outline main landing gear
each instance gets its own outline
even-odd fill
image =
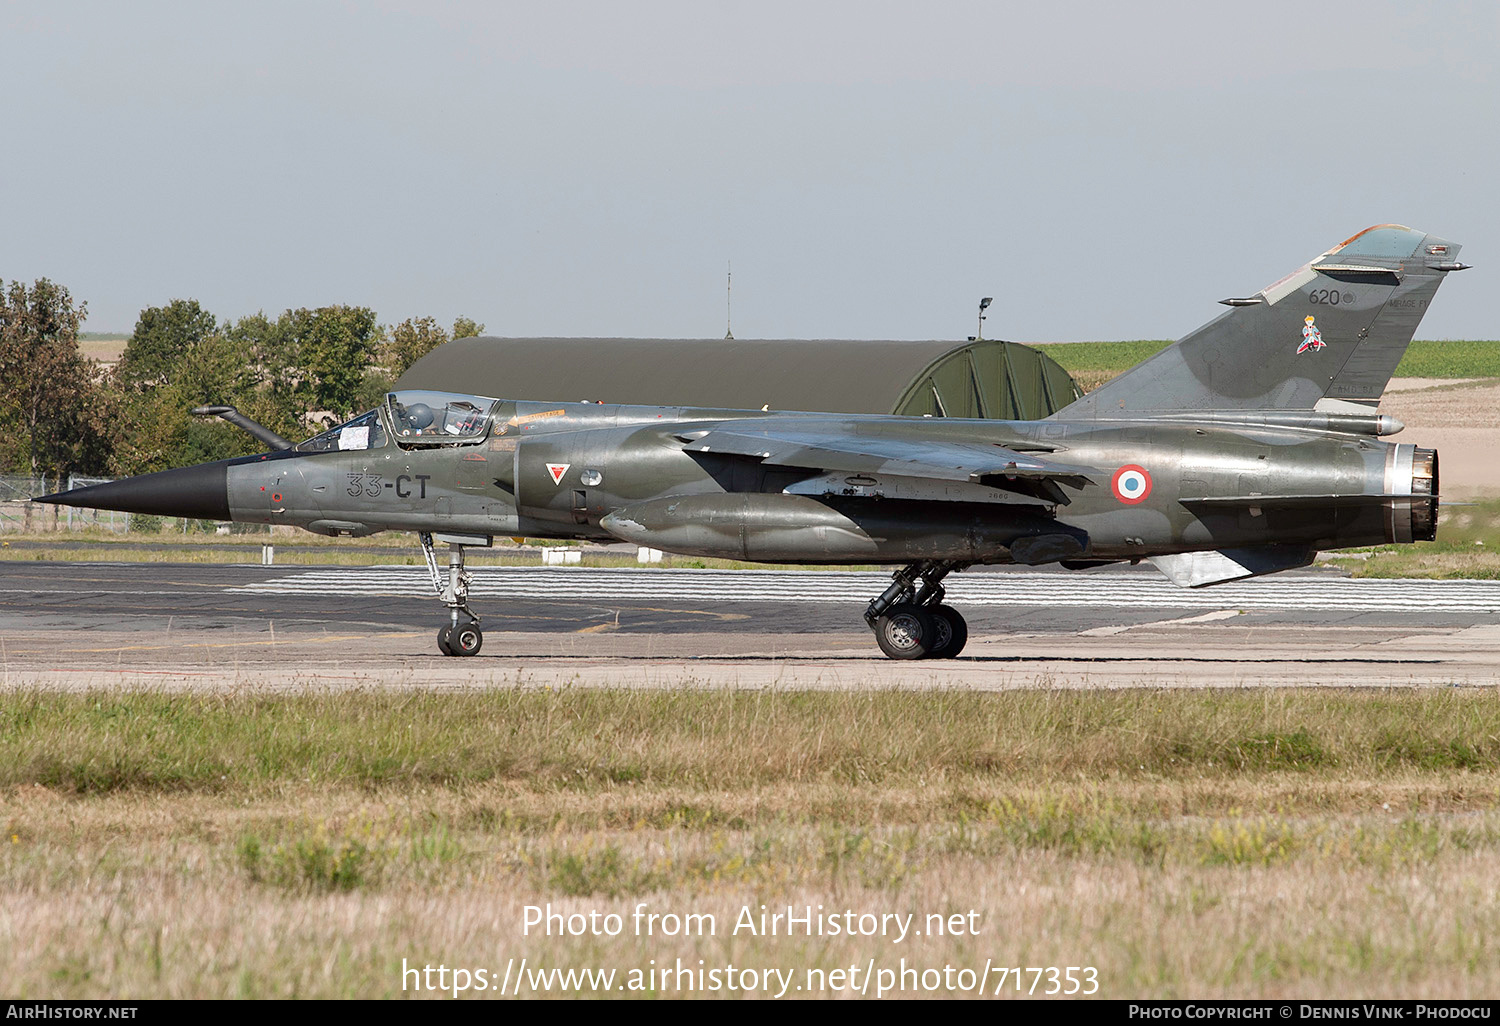
[[[943,603],[945,595],[941,582],[951,571],[964,569],[969,564],[952,561],[929,561],[911,564],[895,572],[892,584],[869,604],[864,617],[874,631],[881,650],[892,659],[954,658],[962,651],[968,639],[967,623],[956,609]]]
[[[449,561],[446,577],[441,571],[435,554],[432,534],[423,532],[419,537],[428,568],[435,588],[441,600],[449,609],[451,622],[440,629],[437,637],[439,650],[445,655],[458,656],[475,656],[482,648],[483,638],[478,616],[468,607],[467,598],[471,576],[464,567],[464,543],[445,537],[449,545]],[[490,540],[475,538],[472,542],[488,545]],[[466,622],[460,624],[460,613],[466,618]]]

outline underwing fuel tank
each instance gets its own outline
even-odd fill
[[[1028,507],[999,508],[989,503],[932,503],[874,499],[833,499],[781,493],[720,493],[658,499],[629,505],[604,517],[600,525],[620,540],[682,554],[760,562],[799,563],[871,561],[949,560],[1040,563],[1075,557],[1087,550],[1088,536]]]

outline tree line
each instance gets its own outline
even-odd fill
[[[304,438],[321,427],[308,419],[320,415],[336,423],[377,405],[392,383],[416,360],[447,340],[482,334],[485,325],[460,317],[448,331],[432,317],[411,318],[386,327],[368,307],[338,305],[288,310],[273,318],[262,312],[223,322],[189,298],[142,310],[118,364],[108,370],[82,354],[78,338],[88,304],[74,301],[67,288],[45,279],[0,285],[0,469],[19,474],[125,476],[262,451],[262,444],[216,419],[192,416],[195,405],[228,404],[290,439]]]

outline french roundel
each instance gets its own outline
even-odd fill
[[[1111,481],[1113,494],[1120,502],[1130,505],[1139,504],[1149,497],[1152,489],[1152,481],[1150,475],[1143,467],[1136,465],[1124,465],[1116,471]]]

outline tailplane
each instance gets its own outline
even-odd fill
[[[1398,225],[1380,225],[1363,231],[1252,296],[1221,301],[1232,309],[1052,416],[1059,420],[1110,419],[1142,412],[1210,410],[1312,410],[1349,413],[1373,411],[1446,273],[1466,267],[1456,260],[1460,245]]]

